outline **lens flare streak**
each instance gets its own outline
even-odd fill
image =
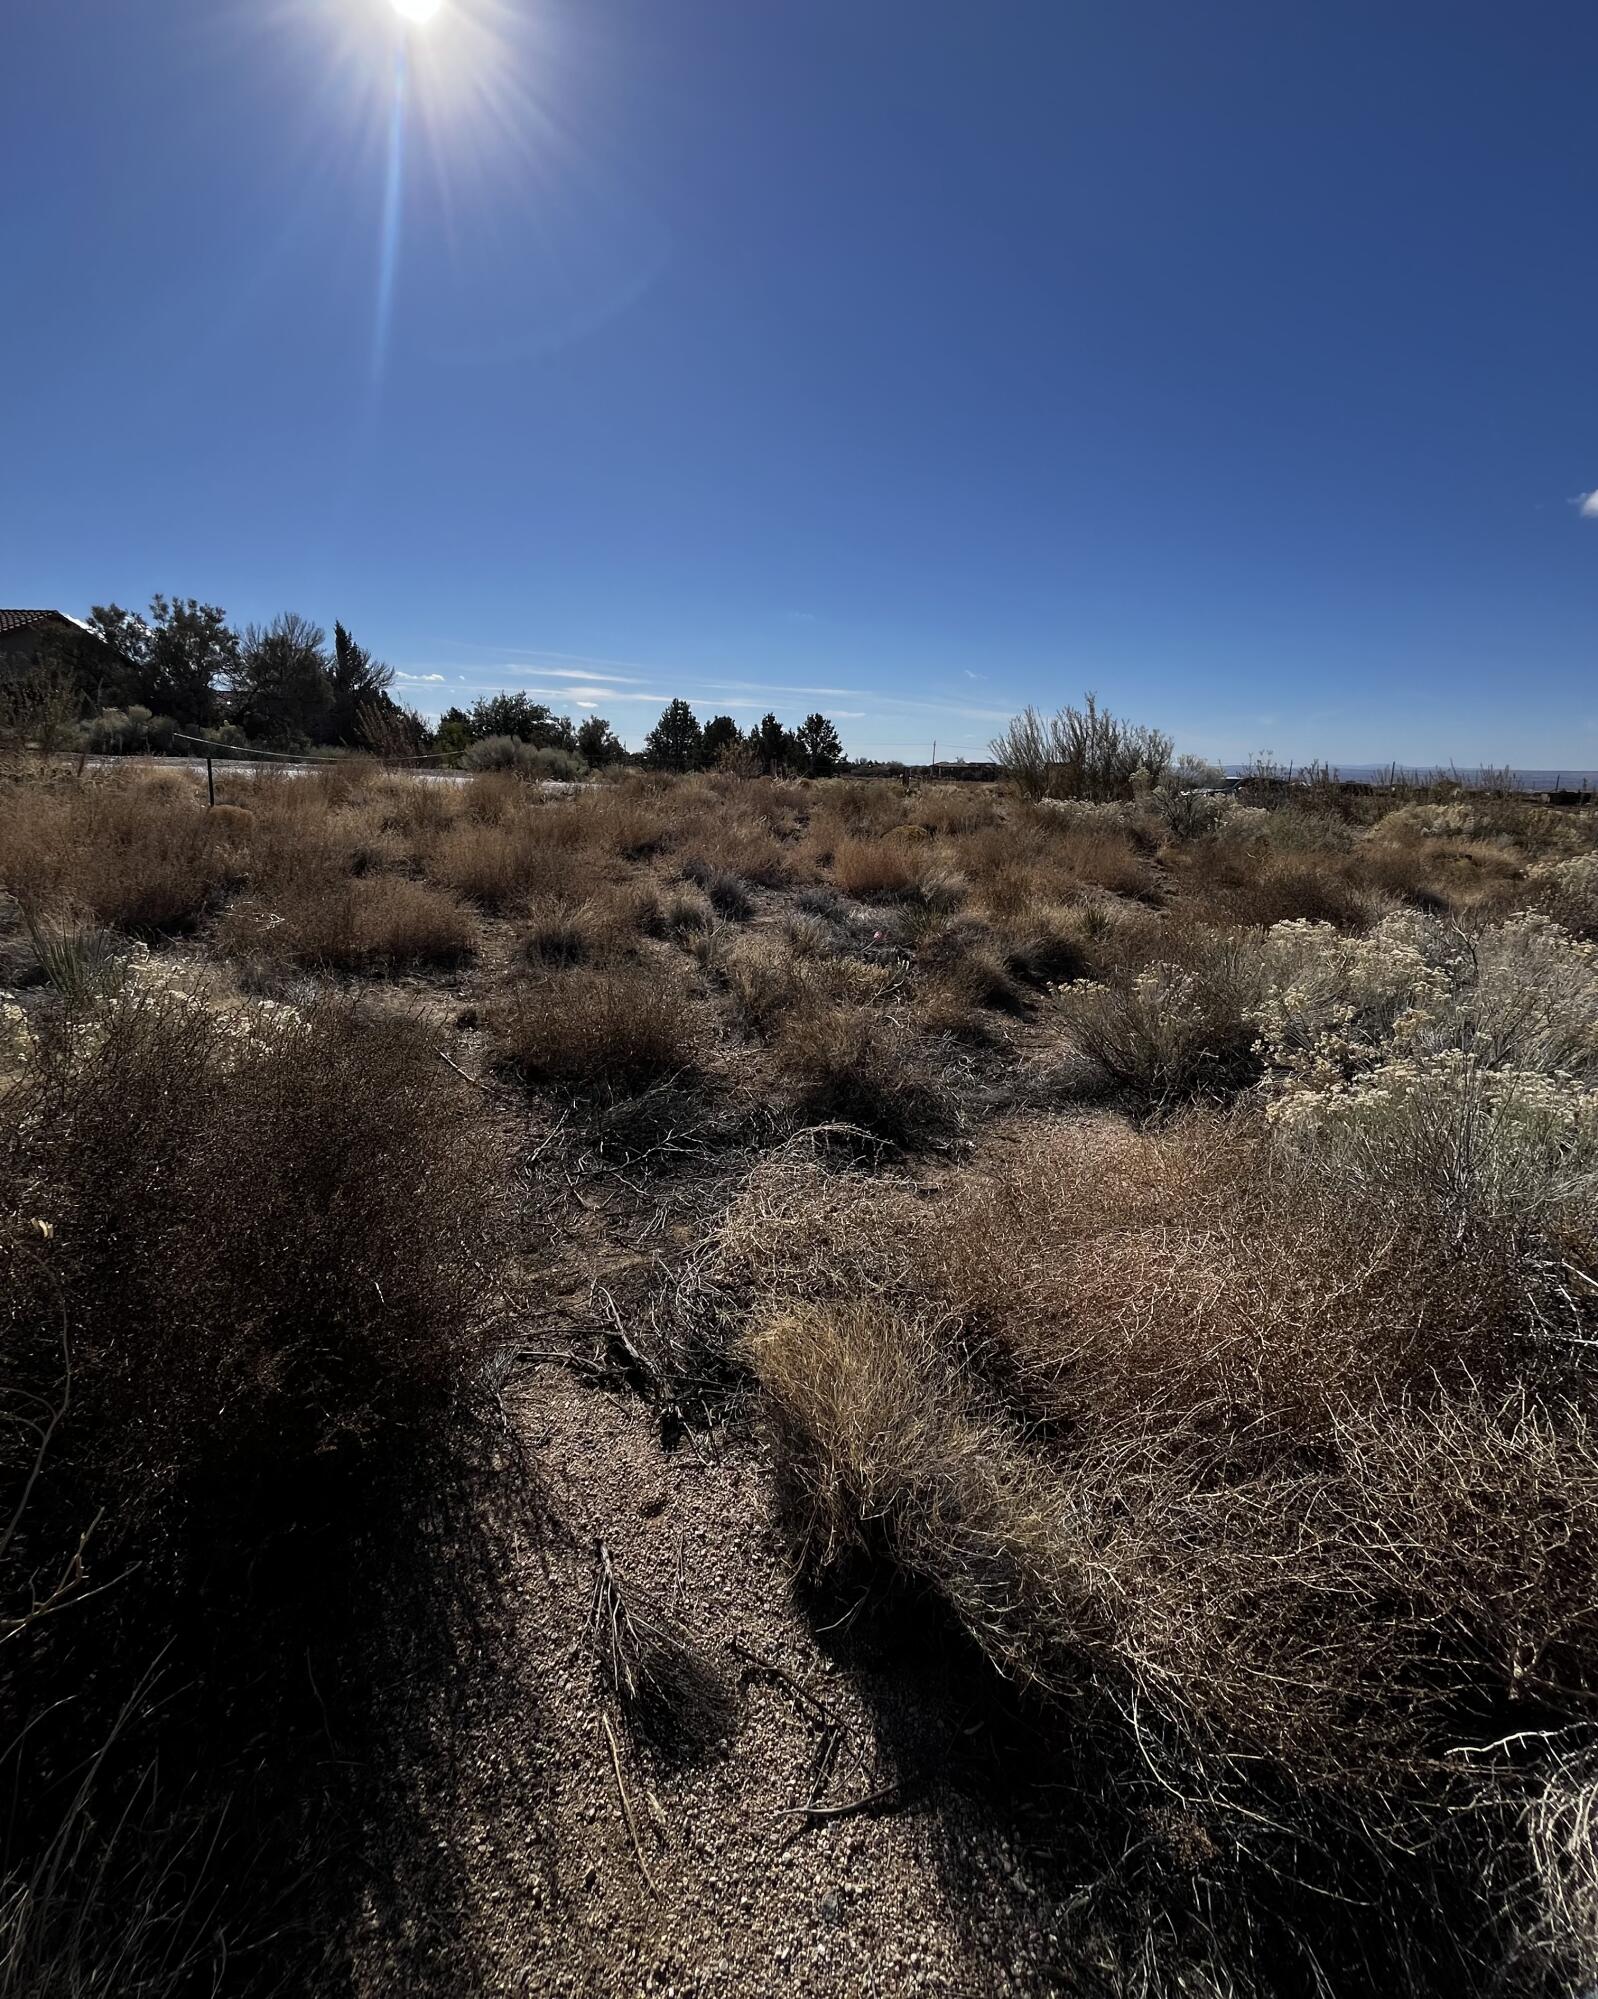
[[[386,174],[380,235],[372,362],[372,393],[374,401],[380,393],[389,340],[395,282],[398,266],[404,198],[404,169],[408,80],[406,51],[403,46],[396,52],[387,152]]]

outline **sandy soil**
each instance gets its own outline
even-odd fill
[[[1035,1994],[1083,1987],[1056,1972],[1048,1890],[989,1812],[946,1774],[970,1755],[974,1730],[937,1655],[839,1664],[795,1603],[757,1440],[694,1435],[667,1452],[643,1403],[578,1382],[562,1367],[540,1366],[516,1387],[513,1406],[563,1531],[522,1545],[510,1589],[511,1629],[484,1643],[484,1655],[509,1645],[510,1672],[490,1671],[411,1792],[411,1820],[358,1939],[358,1982],[364,1990],[573,1995],[680,1995]],[[659,1749],[630,1727],[604,1676],[588,1629],[601,1541],[629,1607],[678,1620],[729,1699],[726,1739],[686,1753]]]

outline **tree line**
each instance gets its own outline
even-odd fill
[[[330,643],[324,629],[295,612],[281,614],[266,624],[234,628],[222,607],[196,599],[157,594],[142,615],[114,603],[92,607],[85,632],[56,633],[42,647],[34,670],[53,675],[76,702],[92,748],[160,747],[177,732],[206,732],[286,750],[404,744],[422,748],[432,732],[424,718],[396,701],[391,692],[394,670],[374,657],[338,622]]]
[[[816,712],[791,730],[770,712],[746,731],[725,713],[701,724],[686,700],[671,700],[634,757],[605,717],[591,713],[576,721],[521,692],[501,692],[446,709],[436,725],[393,696],[394,670],[362,647],[340,621],[330,643],[323,628],[295,612],[236,629],[218,604],[157,594],[143,614],[112,603],[92,607],[86,630],[54,634],[42,644],[35,665],[41,722],[32,732],[106,752],[168,749],[182,732],[287,752],[361,748],[392,756],[438,753],[477,768],[524,767],[557,777],[634,761],[669,772],[726,769],[742,774],[829,775],[845,764],[837,729]]]
[[[770,712],[744,733],[732,716],[717,715],[701,726],[688,702],[680,699],[671,701],[644,742],[643,761],[651,767],[677,771],[722,768],[753,775],[831,775],[845,763],[840,739],[833,723],[819,712],[808,715],[796,730],[789,730]]]

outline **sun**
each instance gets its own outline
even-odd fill
[[[417,23],[426,23],[438,12],[441,0],[391,0],[395,10],[407,20]]]

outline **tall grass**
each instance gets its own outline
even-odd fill
[[[498,1446],[489,1363],[505,1269],[498,1134],[423,1035],[402,1019],[263,1008],[235,1015],[132,993],[35,1019],[30,1059],[0,1100],[0,1318],[3,1322],[0,1584],[6,1654],[0,1708],[9,1800],[0,1911],[5,1990],[56,1992],[292,1987],[324,1953],[350,1862],[361,1745],[400,1723],[382,1707],[404,1652],[417,1672],[448,1597],[446,1546],[464,1579],[491,1517],[480,1481]],[[477,1491],[482,1525],[459,1500]]]

